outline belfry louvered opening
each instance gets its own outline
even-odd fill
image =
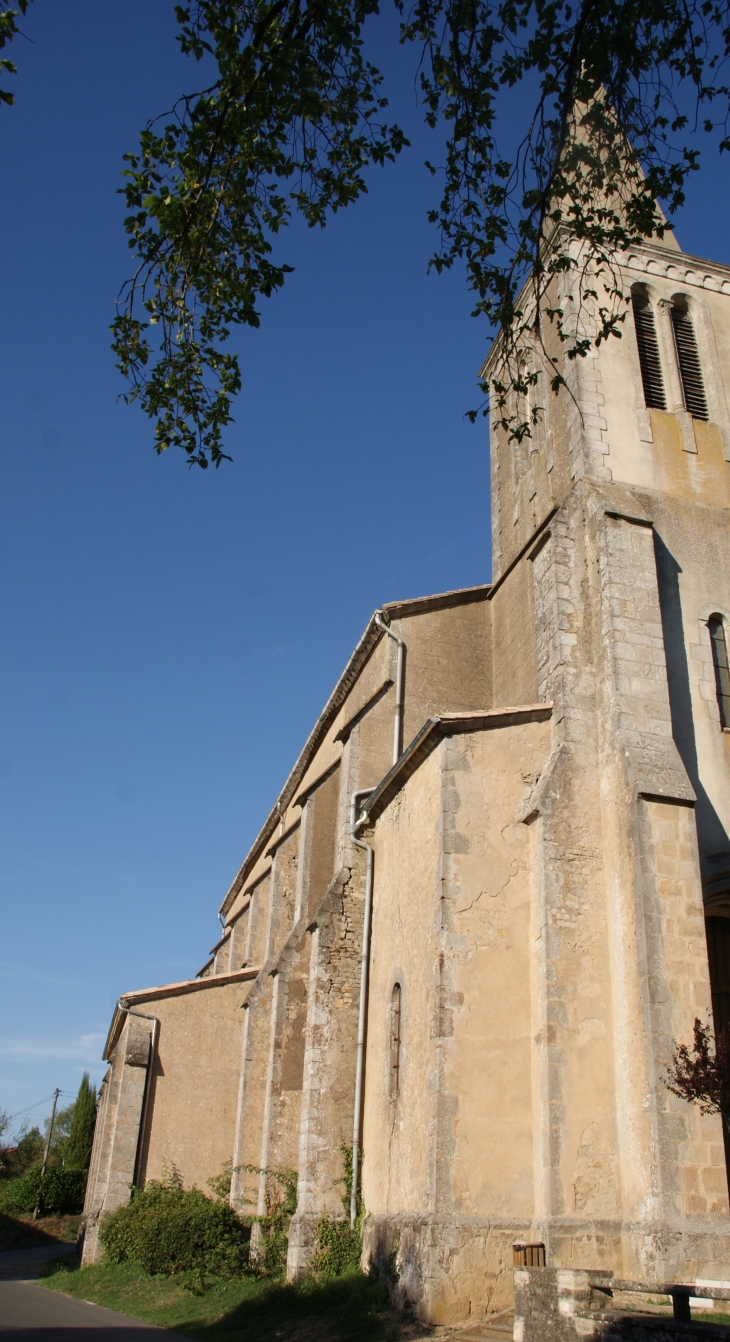
[[[631,294],[645,402],[647,408],[666,409],[666,402],[654,315],[647,297],[638,291]]]
[[[682,384],[686,409],[693,418],[707,421],[709,418],[701,369],[693,322],[686,308],[679,303],[675,303],[672,308],[672,322],[674,331],[678,362]]]

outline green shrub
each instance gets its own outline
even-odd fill
[[[136,1237],[140,1196],[133,1193],[132,1201],[127,1206],[121,1206],[101,1221],[99,1232],[99,1237],[105,1251],[105,1258],[113,1265],[135,1260]]]
[[[248,1164],[232,1168],[224,1167],[225,1177],[236,1172],[244,1171],[252,1175],[265,1176],[264,1185],[265,1212],[261,1214],[251,1212],[251,1220],[255,1226],[255,1238],[252,1243],[251,1260],[252,1269],[260,1276],[280,1276],[286,1267],[289,1225],[297,1206],[297,1172],[293,1170],[268,1168],[264,1169]],[[242,1199],[252,1207],[258,1202],[258,1196],[254,1199]],[[215,1181],[211,1180],[208,1185],[213,1188]]]
[[[6,1146],[2,1144],[2,1131],[0,1131],[0,1181],[21,1178],[29,1169],[42,1161],[44,1144],[40,1131],[37,1126],[19,1133],[14,1146]],[[0,1110],[0,1130],[5,1116]]]
[[[36,1205],[40,1176],[40,1166],[34,1166],[22,1177],[4,1180],[0,1186],[0,1210],[9,1214],[20,1214],[33,1211]]]
[[[52,1167],[47,1169],[42,1182],[40,1209],[42,1213],[68,1213],[82,1210],[84,1201],[87,1179],[87,1171],[83,1170]]]
[[[52,1167],[47,1169],[43,1179],[39,1206],[40,1214],[55,1214],[80,1211],[83,1206],[87,1176],[86,1172]],[[35,1166],[20,1178],[0,1182],[0,1211],[13,1215],[33,1212],[37,1203],[40,1181],[40,1166]]]
[[[349,1220],[326,1216],[320,1219],[317,1226],[317,1249],[313,1257],[311,1265],[313,1271],[326,1276],[332,1275],[339,1276],[349,1269],[359,1267],[362,1251],[362,1233],[359,1221],[352,1227]]]
[[[317,1224],[317,1247],[310,1264],[314,1272],[324,1276],[338,1276],[353,1268],[359,1268],[362,1251],[363,1208],[359,1187],[357,1195],[357,1216],[353,1226],[350,1222],[350,1203],[353,1179],[352,1149],[343,1143],[340,1148],[343,1161],[343,1173],[344,1191],[342,1198],[343,1213],[342,1217],[322,1216]],[[364,1153],[359,1151],[359,1164],[361,1170]]]
[[[207,1185],[213,1196],[222,1200],[228,1201],[230,1198],[233,1174],[232,1160],[228,1159],[223,1165],[219,1174],[207,1180]]]
[[[242,1275],[247,1270],[249,1259],[250,1227],[244,1224],[229,1205],[209,1198],[198,1189],[184,1190],[177,1186],[151,1181],[143,1191],[135,1192],[129,1204],[119,1209],[103,1220],[100,1229],[100,1237],[109,1261],[119,1263],[130,1260],[136,1262],[147,1275],[175,1276],[197,1289],[203,1289],[206,1277],[230,1277]]]

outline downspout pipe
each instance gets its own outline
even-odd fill
[[[357,1198],[359,1175],[359,1157],[361,1137],[361,1117],[364,1064],[364,1056],[369,968],[369,953],[372,916],[374,852],[372,846],[357,837],[357,829],[366,821],[357,819],[358,801],[372,792],[372,788],[355,790],[351,795],[350,814],[350,833],[353,844],[366,852],[366,880],[360,982],[353,1129],[352,1154],[352,1180],[350,1202],[350,1222],[353,1227],[357,1219]]]
[[[375,624],[397,643],[398,647],[397,660],[395,713],[393,755],[393,765],[397,762],[402,751],[404,702],[404,683],[406,643],[384,620],[382,611],[376,611],[374,618]]]
[[[133,1179],[134,1186],[139,1186],[140,1167],[146,1128],[153,1069],[156,1056],[160,1022],[156,1016],[139,1011],[123,1005],[120,998],[118,1005],[119,1010],[127,1014],[153,1022],[153,1026],[151,1034],[150,1052],[144,1091]]]

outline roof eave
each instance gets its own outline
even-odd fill
[[[379,610],[373,614],[307,739],[274,805],[250,849],[220,906],[219,913],[225,917],[255,864],[264,852],[275,827],[294,796],[308,766],[326,731],[366,663],[383,635],[383,630],[375,623]]]
[[[446,714],[430,717],[382,781],[366,800],[361,809],[361,818],[369,823],[377,818],[441,740],[447,736],[519,724],[528,721],[545,721],[552,715],[552,702],[540,702],[527,705],[513,706]]]

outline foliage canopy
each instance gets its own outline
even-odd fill
[[[50,1141],[48,1160],[49,1166],[66,1165],[66,1150],[71,1129],[73,1122],[76,1102],[72,1101],[69,1105],[56,1109]],[[45,1121],[45,1137],[48,1141],[50,1123],[50,1115]]]
[[[30,0],[14,0],[19,8],[0,11],[0,52],[19,32],[16,21],[20,14],[26,14]],[[9,58],[0,56],[0,72],[4,75],[17,73],[17,67]],[[11,105],[15,102],[13,93],[8,90],[0,89],[0,103]]]
[[[36,1164],[21,1176],[0,1180],[0,1212],[15,1215],[32,1212],[37,1205],[41,1215],[58,1214],[81,1211],[83,1206],[87,1177],[86,1171],[70,1170],[57,1167],[47,1168],[41,1180],[41,1164]]]
[[[91,1157],[96,1117],[96,1090],[90,1083],[89,1073],[84,1072],[74,1106],[68,1136],[63,1153],[64,1163],[67,1168],[77,1170],[88,1170]]]
[[[43,1138],[37,1126],[30,1128],[26,1120],[12,1138],[10,1131],[12,1119],[4,1110],[0,1110],[0,1180],[20,1178],[33,1166],[41,1162],[44,1146]]]
[[[720,149],[728,149],[725,67],[730,47],[730,0],[412,0],[394,0],[400,17],[400,43],[414,46],[425,120],[446,140],[441,163],[429,166],[442,185],[430,216],[440,236],[431,264],[438,270],[463,265],[475,308],[502,337],[488,392],[513,437],[530,431],[510,410],[512,391],[523,392],[529,379],[519,360],[524,343],[540,346],[554,391],[561,385],[563,360],[546,352],[542,331],[551,322],[564,358],[574,359],[619,330],[627,310],[615,267],[616,253],[643,240],[663,237],[667,226],[659,201],[670,215],[683,201],[687,177],[699,164],[693,129],[718,130]],[[291,267],[273,250],[276,237],[296,212],[317,227],[366,191],[366,169],[395,160],[408,143],[402,129],[388,121],[381,73],[366,56],[366,29],[380,14],[379,0],[197,0],[176,6],[181,50],[212,72],[211,81],[148,125],[126,165],[127,230],[135,271],[121,293],[113,329],[115,351],[132,398],[156,421],[156,450],[178,445],[201,468],[224,459],[222,438],[241,379],[238,358],[226,347],[232,325],[260,323],[260,300],[279,289]],[[16,31],[9,10],[0,20],[0,46]],[[566,280],[556,300],[554,278]]]
[[[683,1045],[677,1045],[665,1083],[671,1092],[690,1103],[698,1105],[702,1114],[720,1114],[725,1128],[730,1135],[730,1027],[726,1025],[718,1032],[713,1041],[713,1032],[696,1017],[694,1024],[693,1048]]]

